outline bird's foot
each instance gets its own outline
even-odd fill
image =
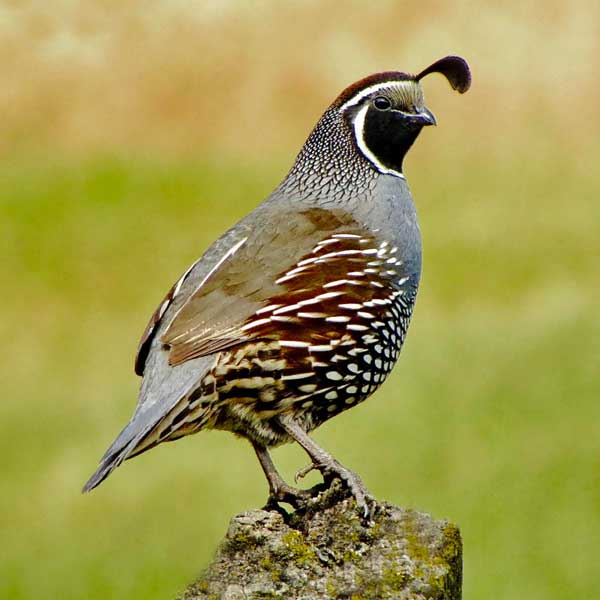
[[[299,443],[311,458],[313,465],[300,470],[296,475],[296,479],[302,477],[315,468],[321,472],[325,483],[329,488],[334,477],[339,478],[343,485],[349,490],[364,518],[368,522],[372,522],[372,514],[375,509],[375,502],[357,474],[344,467],[310,438],[307,433],[293,418],[283,416],[279,418],[279,423],[289,436]],[[369,502],[373,508],[369,508]]]
[[[312,497],[310,490],[303,490],[295,488],[283,482],[276,487],[271,489],[265,508],[266,510],[275,508],[275,509],[279,510],[279,503],[286,503],[291,505],[295,510],[305,508]]]
[[[370,521],[375,504],[374,499],[362,481],[359,475],[334,460],[329,464],[312,465],[320,471],[326,484],[330,486],[333,479],[338,478],[347,489],[355,500],[357,505],[361,512],[361,514],[366,521]]]

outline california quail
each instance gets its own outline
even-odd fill
[[[122,462],[161,443],[209,428],[228,430],[251,441],[270,485],[270,502],[300,502],[306,493],[286,485],[276,470],[266,449],[295,439],[326,478],[339,477],[351,491],[361,509],[366,510],[367,492],[359,477],[341,465],[310,438],[307,433],[330,418],[368,398],[386,378],[398,358],[414,305],[421,271],[421,239],[414,205],[402,169],[403,159],[423,127],[437,122],[424,104],[420,80],[429,73],[442,73],[456,91],[467,92],[471,80],[468,65],[462,58],[449,55],[414,76],[400,72],[376,73],[346,88],[320,118],[285,179],[265,201],[221,237],[177,281],[153,315],[140,342],[135,363],[136,374],[143,376],[138,404],[133,417],[104,455],[99,467],[86,484],[84,492],[96,487]]]

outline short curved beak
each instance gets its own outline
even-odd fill
[[[404,113],[404,117],[412,127],[419,128],[425,126],[436,125],[437,123],[435,118],[433,114],[424,106],[418,110],[418,112],[408,114]]]
[[[419,113],[415,116],[423,126],[433,125],[434,126],[438,124],[435,117],[431,111],[424,106]]]

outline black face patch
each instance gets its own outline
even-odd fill
[[[407,152],[416,139],[423,125],[413,122],[402,113],[394,110],[388,110],[382,111],[371,105],[367,111],[363,128],[363,141],[369,150],[384,167],[401,173],[403,160]]]

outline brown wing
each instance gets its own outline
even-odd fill
[[[164,347],[169,350],[169,363],[173,365],[229,348],[248,340],[273,335],[276,330],[280,332],[285,321],[285,307],[301,303],[309,312],[313,291],[330,284],[331,289],[322,290],[322,302],[337,295],[334,283],[348,277],[349,265],[356,260],[358,270],[371,253],[377,253],[375,242],[352,217],[343,211],[312,208],[286,215],[267,215],[262,229],[230,251],[177,313],[162,336]]]

